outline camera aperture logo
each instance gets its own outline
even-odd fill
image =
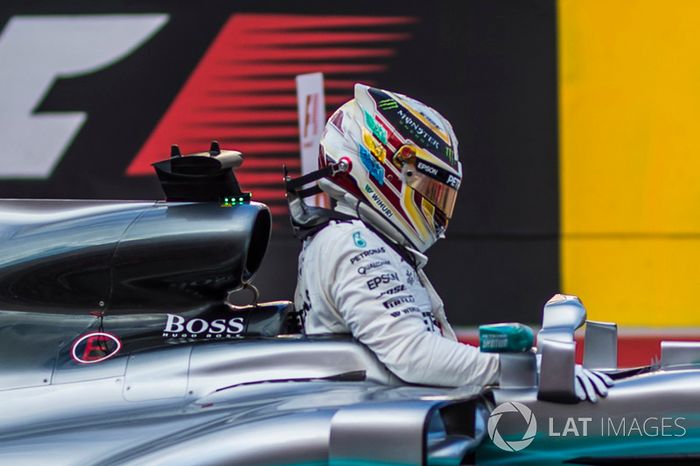
[[[593,437],[600,441],[609,438],[624,438],[635,437],[639,438],[668,437],[685,437],[688,431],[687,417],[671,416],[660,417],[650,416],[645,418],[619,416],[575,417],[557,416],[539,419],[548,427],[541,435],[555,440],[564,437]],[[537,432],[537,421],[534,414],[530,408],[519,402],[512,401],[500,404],[491,412],[487,424],[487,432],[496,447],[504,451],[517,452],[525,449],[533,442]],[[502,419],[505,413],[506,418]]]
[[[537,430],[537,422],[535,417],[531,410],[526,406],[517,402],[505,402],[496,407],[492,412],[488,419],[487,428],[488,434],[495,446],[502,450],[514,452],[521,451],[531,444],[535,437]],[[509,413],[514,412],[521,414],[526,423],[527,427],[523,435],[521,440],[514,440],[506,441],[501,435],[498,430],[498,423],[504,413]]]

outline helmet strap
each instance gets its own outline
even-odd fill
[[[302,240],[315,234],[322,229],[326,227],[331,220],[347,221],[352,219],[352,217],[333,210],[307,205],[304,198],[323,192],[317,185],[305,189],[304,186],[310,183],[348,170],[347,164],[340,162],[293,179],[289,177],[286,167],[284,167],[284,177],[287,199],[289,207],[291,224],[296,237]]]

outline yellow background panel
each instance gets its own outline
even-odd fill
[[[695,296],[700,290],[700,1],[616,0],[560,0],[558,4],[559,39],[562,286],[565,292],[581,295],[593,319],[615,320],[623,324],[656,325],[700,325],[700,309]]]
[[[656,325],[671,326],[697,325],[700,321],[697,296],[700,292],[700,240],[693,238],[684,239],[674,238],[569,238],[564,240],[562,259],[565,265],[565,292],[579,295],[588,310],[588,318],[592,320],[611,321],[630,326]]]

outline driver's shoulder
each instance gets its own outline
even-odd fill
[[[354,265],[358,262],[385,255],[388,260],[392,255],[393,251],[385,241],[362,222],[358,220],[351,221],[332,222],[314,237],[310,246],[317,261],[323,267],[337,267],[347,265]]]
[[[349,221],[331,221],[328,225],[315,235],[313,242],[320,246],[330,246],[338,250],[361,250],[370,247],[377,247],[385,245],[384,240],[371,230],[360,220],[351,220]]]

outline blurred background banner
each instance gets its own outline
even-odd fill
[[[561,284],[565,291],[581,294],[592,318],[616,320],[624,325],[699,325],[698,296],[700,289],[700,123],[700,3],[692,0],[656,1],[562,1],[558,3],[560,102]]]
[[[215,138],[224,147],[243,151],[246,159],[238,178],[245,189],[272,208],[275,227],[270,249],[256,281],[265,299],[290,299],[294,291],[299,243],[291,235],[282,185],[282,164],[299,174],[300,167],[295,80],[297,74],[323,72],[326,110],[330,113],[352,96],[352,85],[357,81],[401,92],[430,104],[450,119],[458,135],[465,178],[447,237],[430,251],[429,275],[444,299],[451,320],[460,326],[499,321],[539,322],[543,303],[558,290],[580,295],[594,320],[618,321],[622,325],[693,326],[700,324],[694,298],[700,279],[694,267],[700,257],[700,233],[697,132],[700,92],[695,84],[700,68],[700,5],[696,2],[524,0],[416,1],[212,1],[193,3],[158,1],[4,1],[0,6],[0,197],[153,199],[163,197],[150,164],[169,155],[169,144],[178,143],[184,152],[202,151]]]

